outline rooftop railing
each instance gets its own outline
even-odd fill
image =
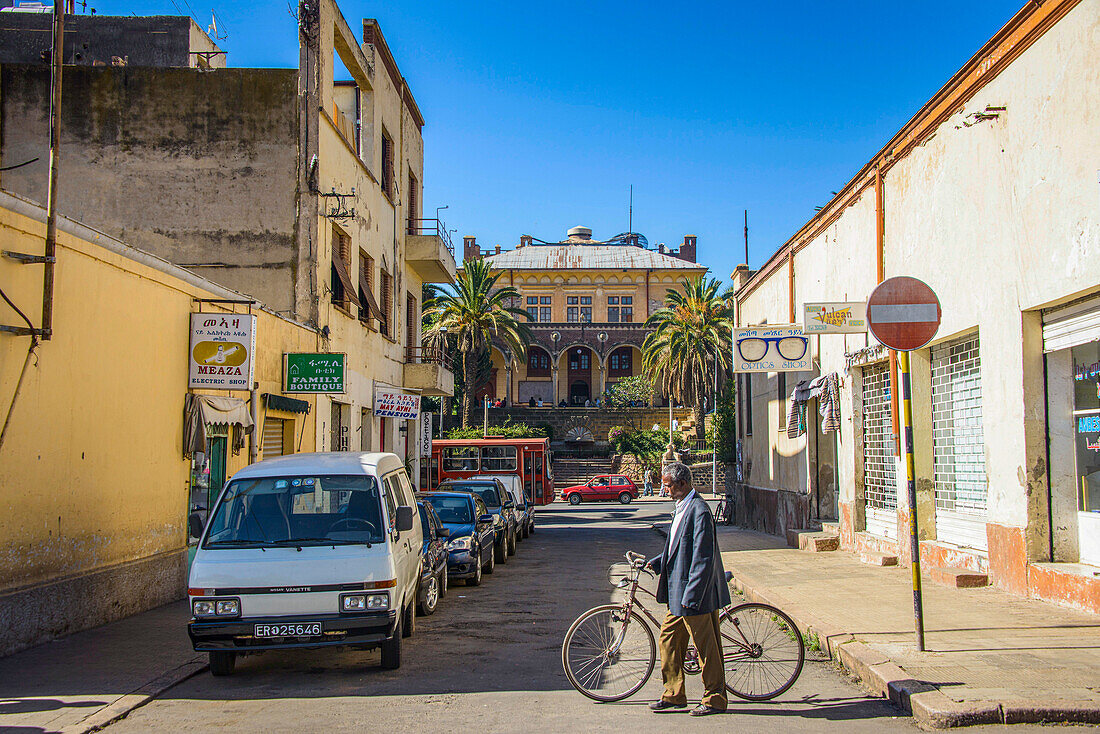
[[[450,371],[453,371],[453,362],[451,357],[438,348],[434,347],[406,347],[406,364],[437,364],[442,366]]]

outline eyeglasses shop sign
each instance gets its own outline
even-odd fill
[[[253,383],[253,354],[255,346],[255,333],[256,317],[252,315],[225,313],[192,313],[190,318],[189,363],[189,388],[198,388],[232,390],[250,390]]]
[[[381,417],[414,420],[418,419],[420,411],[420,396],[387,389],[376,389],[374,398],[374,416]]]
[[[734,373],[808,371],[812,368],[807,339],[801,326],[793,325],[742,328],[734,330]]]

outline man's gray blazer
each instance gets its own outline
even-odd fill
[[[716,535],[715,525],[709,507],[697,493],[687,504],[676,537],[671,539],[671,547],[666,543],[664,553],[649,562],[659,577],[656,595],[658,602],[667,602],[670,612],[677,617],[710,613],[731,604],[731,600]]]

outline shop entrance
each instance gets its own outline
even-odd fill
[[[1054,560],[1100,566],[1100,298],[1043,315],[1043,332],[1045,353],[1051,513]]]
[[[897,540],[897,497],[893,434],[890,406],[891,400],[889,367],[885,362],[864,367],[862,385],[862,415],[864,487],[866,530],[870,534]]]

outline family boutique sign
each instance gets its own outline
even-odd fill
[[[420,409],[420,396],[390,389],[376,388],[374,398],[374,415],[378,417],[411,420],[419,419]]]
[[[341,353],[286,353],[284,357],[284,393],[346,393],[345,374],[346,355]]]
[[[253,380],[256,317],[252,315],[225,313],[192,313],[190,318],[189,363],[189,388],[232,390],[250,390]]]

